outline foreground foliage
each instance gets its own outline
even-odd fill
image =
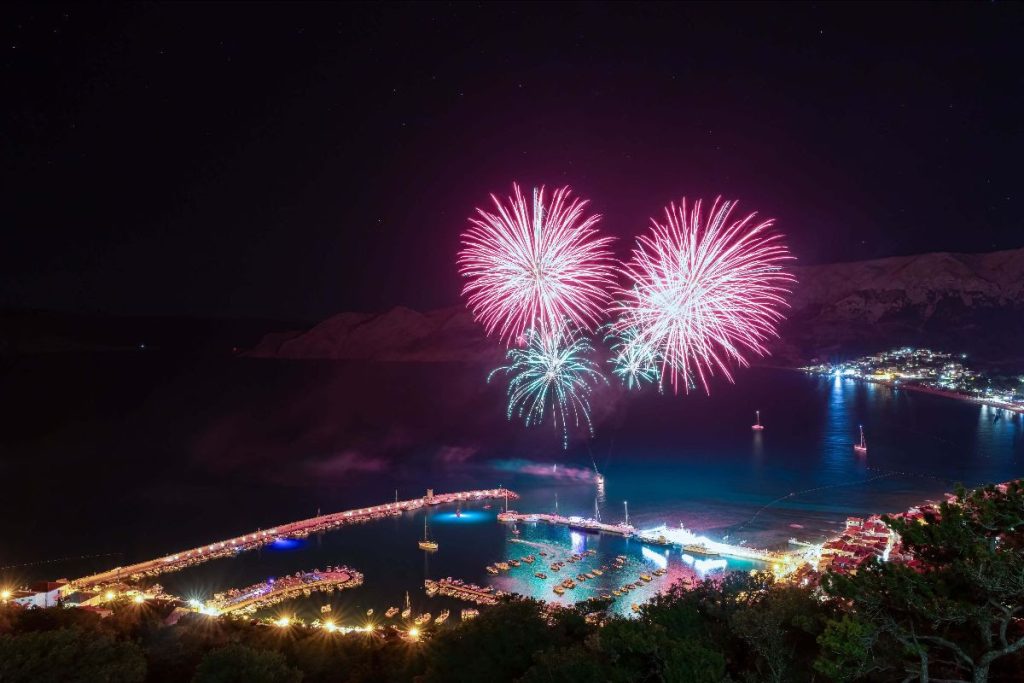
[[[676,586],[644,607],[636,620],[610,617],[602,627],[588,623],[583,608],[547,614],[540,603],[527,600],[506,603],[487,610],[473,621],[428,630],[420,641],[411,641],[396,633],[339,635],[300,627],[284,628],[190,615],[174,626],[163,626],[170,605],[122,603],[107,620],[83,610],[57,608],[28,611],[0,607],[0,682],[75,681],[319,682],[323,681],[443,683],[465,681],[543,683],[626,682],[713,683],[724,681],[802,682],[807,681],[1019,681],[1024,657],[1024,489],[1013,484],[1005,493],[991,488],[961,495],[962,505],[945,505],[923,524],[889,520],[919,561],[915,566],[873,562],[852,575],[826,575],[819,590],[775,582],[770,574],[734,575],[690,587]]]

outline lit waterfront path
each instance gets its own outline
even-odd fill
[[[71,582],[77,591],[115,582],[136,581],[146,577],[180,570],[209,560],[233,556],[238,553],[258,548],[279,538],[300,537],[348,524],[372,520],[388,516],[394,516],[426,506],[500,498],[518,499],[518,494],[505,488],[496,488],[434,495],[430,490],[425,497],[339,512],[306,519],[212,543],[158,558],[76,579]]]

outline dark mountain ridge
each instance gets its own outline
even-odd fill
[[[792,267],[798,281],[789,300],[791,305],[779,339],[772,347],[774,362],[795,363],[821,357],[839,357],[907,344],[966,351],[1000,361],[1024,358],[1024,346],[1020,342],[1024,328],[1024,248],[983,254],[934,253],[837,264]],[[340,313],[305,331],[270,333],[247,355],[264,358],[313,359],[363,359],[418,362],[454,361],[491,363],[502,357],[502,348],[486,338],[465,307],[457,306],[420,313],[400,306],[380,314]]]

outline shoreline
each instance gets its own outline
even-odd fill
[[[903,389],[960,401],[1006,410],[1013,413],[1024,415],[1024,408],[1006,404],[996,400],[977,397],[955,391],[936,388],[921,384],[910,382],[897,384],[891,381],[881,381],[864,377],[845,376],[841,378],[858,382],[881,386],[896,390]],[[833,376],[825,373],[811,371],[800,367],[780,366],[761,366],[767,368],[793,371],[812,376],[823,377]]]

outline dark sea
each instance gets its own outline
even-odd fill
[[[557,512],[623,520],[627,500],[630,522],[639,527],[682,524],[713,537],[757,547],[787,548],[789,539],[816,543],[838,530],[847,516],[899,511],[952,490],[958,482],[969,486],[1024,477],[1024,425],[1020,416],[960,401],[779,369],[739,371],[736,384],[716,380],[710,397],[603,389],[595,397],[595,436],[577,429],[567,451],[551,425],[527,429],[506,420],[502,385],[487,385],[488,367],[453,364],[289,362],[238,358],[199,358],[154,351],[24,356],[0,364],[0,583],[8,585],[44,578],[75,577],[314,515],[423,495],[428,487],[444,492],[506,485],[523,496],[513,504],[521,512]],[[620,553],[630,558],[625,570],[582,583],[567,598],[596,596],[659,566],[670,572],[619,601],[622,610],[678,578],[722,571],[721,563],[694,566],[694,558],[629,540],[538,525],[521,525],[518,537],[495,519],[500,504],[434,508],[285,543],[160,577],[167,591],[194,599],[282,574],[343,563],[366,574],[363,587],[286,603],[274,609],[312,620],[329,600],[339,621],[358,623],[372,607],[376,618],[409,593],[416,612],[468,606],[423,594],[423,579],[451,576],[551,600],[553,580],[599,567]],[[549,555],[497,577],[484,573],[485,564],[542,552]],[[598,554],[555,575],[545,567],[555,559],[592,547]],[[425,513],[440,549],[431,555],[417,549]],[[851,449],[861,423],[868,437],[869,454],[859,458]],[[755,564],[727,559],[725,570],[749,570]],[[755,410],[761,410],[764,432],[751,431]],[[600,489],[592,479],[595,466],[607,480]],[[546,582],[532,576],[538,570],[551,574]]]

